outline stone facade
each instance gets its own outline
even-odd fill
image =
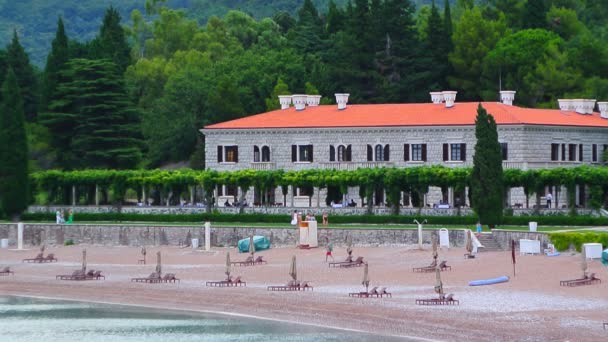
[[[136,225],[83,225],[25,224],[24,231],[24,246],[38,246],[44,243],[48,245],[63,245],[65,241],[71,239],[76,244],[85,243],[89,244],[119,246],[164,245],[189,245],[192,238],[198,238],[201,246],[205,246],[204,231],[204,226],[158,226]],[[418,243],[418,234],[416,229],[335,229],[319,228],[318,233],[318,240],[322,247],[328,238],[337,246],[345,246],[347,236],[351,235],[354,246],[403,245],[412,245]],[[266,236],[270,241],[272,247],[291,247],[296,246],[299,240],[298,230],[293,228],[257,227],[253,228],[233,227],[211,227],[211,246],[236,246],[238,241],[253,234]],[[11,246],[16,246],[17,228],[15,224],[0,224],[0,238],[8,238]],[[465,243],[465,234],[463,229],[449,230],[451,246],[463,247]],[[438,229],[423,229],[423,240],[424,244],[430,244],[432,234],[438,234]]]
[[[316,169],[356,169],[360,167],[410,167],[428,165],[441,165],[449,167],[472,167],[475,142],[474,125],[462,126],[386,127],[351,128],[259,129],[202,129],[206,137],[206,164],[208,168],[220,171],[233,171],[241,169],[274,169],[293,170]],[[507,144],[508,156],[503,162],[503,168],[535,169],[539,168],[570,167],[601,162],[601,154],[608,139],[608,130],[600,127],[513,125],[503,125],[498,127],[499,141]],[[466,161],[443,161],[443,145],[447,144],[466,144]],[[404,144],[426,144],[427,161],[404,161]],[[367,144],[390,146],[390,161],[367,161]],[[292,162],[292,145],[313,145],[313,162]],[[352,162],[330,162],[330,144],[336,148],[341,145],[352,147]],[[218,162],[218,146],[238,146],[238,162]],[[507,200],[511,205],[525,205],[526,199],[522,188],[514,188],[509,192]],[[424,201],[427,207],[439,203],[443,197],[440,188],[431,187]],[[254,146],[270,148],[270,162],[254,162]],[[546,189],[554,194],[553,206],[560,202],[559,207],[567,203],[567,190],[562,188],[557,197],[554,189]],[[315,190],[310,201],[315,208],[317,203],[323,204],[326,194],[326,189]],[[351,187],[345,197],[347,201],[353,199],[361,206],[357,187]],[[576,204],[584,207],[586,195],[577,188]],[[290,187],[286,205],[292,206],[294,195],[298,195],[297,190]],[[559,144],[558,161],[552,160],[552,144]],[[280,189],[275,189],[275,202],[283,202],[283,196]],[[447,201],[453,205],[457,196],[450,188]],[[253,191],[247,191],[247,203],[254,203]],[[570,144],[575,145],[573,158],[570,162]],[[596,161],[593,160],[592,147],[596,145]],[[536,203],[535,198],[530,198],[530,206]],[[223,195],[225,189],[219,189],[218,194]],[[580,158],[581,145],[583,154]]]

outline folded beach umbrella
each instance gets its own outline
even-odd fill
[[[472,235],[470,230],[467,230],[466,232],[467,238],[466,249],[469,254],[472,254],[473,249],[472,240]]]
[[[352,237],[353,236],[349,235],[347,237],[347,254],[350,255],[352,254]]]
[[[161,264],[161,253],[159,250],[157,253],[157,257],[156,274],[157,272],[160,277],[162,269]]]
[[[297,281],[297,272],[296,257],[294,254],[292,257],[292,260],[289,272],[290,276],[292,277],[294,281]]]
[[[439,294],[441,297],[443,294],[443,286],[441,278],[441,270],[439,266],[437,266],[435,270],[436,270],[436,279],[435,292]]]
[[[86,268],[87,264],[86,259],[86,249],[83,249],[82,256],[82,272],[85,273],[86,273]]]
[[[434,233],[432,236],[432,242],[433,258],[436,259],[437,259],[438,255],[437,246],[437,237]]]
[[[43,254],[45,250],[46,246],[46,244],[42,244],[40,248],[40,253],[41,253]]]
[[[587,264],[586,256],[586,252],[584,246],[582,246],[581,253],[582,260],[581,261],[581,268],[583,272],[583,278],[586,278]]]
[[[225,273],[226,274],[228,279],[230,278],[231,268],[231,266],[230,255],[228,251],[226,255]]]
[[[249,239],[249,252],[251,255],[253,257],[255,253],[255,249],[254,238],[252,234]]]
[[[366,287],[366,292],[368,292],[368,289],[370,281],[369,276],[368,263],[365,263],[364,266],[364,270],[362,284],[363,285]]]

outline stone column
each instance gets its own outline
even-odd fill
[[[142,201],[145,206],[147,203],[146,189],[145,185],[142,185]]]
[[[72,185],[72,206],[75,206],[76,204],[76,186],[74,185]]]
[[[17,225],[17,231],[18,229],[17,237],[17,241],[18,249],[21,250],[23,249],[23,239],[24,227],[24,223],[20,222]]]
[[[321,189],[322,188],[318,187],[316,189],[316,207],[319,208],[320,208],[320,199],[321,195],[320,193]]]
[[[211,244],[210,243],[210,222],[205,222],[205,249],[206,251],[210,251]]]
[[[96,183],[95,188],[95,205],[98,206],[99,206],[99,187]]]

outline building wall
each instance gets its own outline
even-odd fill
[[[208,168],[220,171],[232,171],[249,168],[256,169],[274,169],[293,170],[316,169],[356,169],[360,167],[411,167],[429,165],[441,165],[449,167],[470,167],[473,163],[474,148],[476,142],[474,126],[434,126],[430,127],[343,128],[271,129],[231,130],[223,129],[202,131],[206,136],[206,164]],[[600,128],[541,126],[524,125],[503,125],[498,127],[499,141],[508,145],[508,159],[502,163],[505,168],[533,169],[540,168],[569,167],[592,163],[592,144],[597,144],[597,154],[600,161],[604,144],[608,142],[608,130]],[[466,161],[443,161],[443,147],[444,143],[466,143]],[[404,161],[404,144],[427,144],[427,162]],[[367,147],[368,143],[373,146],[378,144],[390,146],[390,161],[367,162]],[[217,152],[217,145],[237,145],[239,150],[238,163],[218,163]],[[330,162],[330,145],[342,145],[352,145],[352,162]],[[313,162],[292,162],[292,145],[308,145],[313,144]],[[270,163],[253,163],[253,150],[255,146],[269,146],[271,150]],[[575,161],[562,160],[561,144],[577,144]],[[425,203],[432,206],[440,201],[442,197],[440,189],[431,187]],[[509,203],[525,203],[525,196],[522,188],[512,190],[509,196]],[[311,201],[314,208],[319,201],[323,208],[327,190],[321,188],[320,195],[316,190]],[[559,161],[551,161],[551,143],[560,144]],[[347,200],[353,199],[361,206],[357,188],[350,188],[346,196]],[[567,196],[565,188],[556,200],[565,205]],[[583,160],[579,162],[579,144],[583,144]],[[277,189],[274,196],[282,202],[283,197],[281,191]],[[249,203],[253,203],[253,191],[249,191],[247,198]],[[291,188],[286,202],[291,205]],[[531,206],[537,202],[532,197]]]

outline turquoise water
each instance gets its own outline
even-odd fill
[[[140,341],[144,342],[177,341],[183,342],[192,341],[341,341],[397,341],[397,339],[360,333],[237,317],[199,314],[187,314],[123,306],[12,297],[0,297],[0,335],[2,341],[21,342],[80,341],[92,342],[111,341],[123,342]]]

